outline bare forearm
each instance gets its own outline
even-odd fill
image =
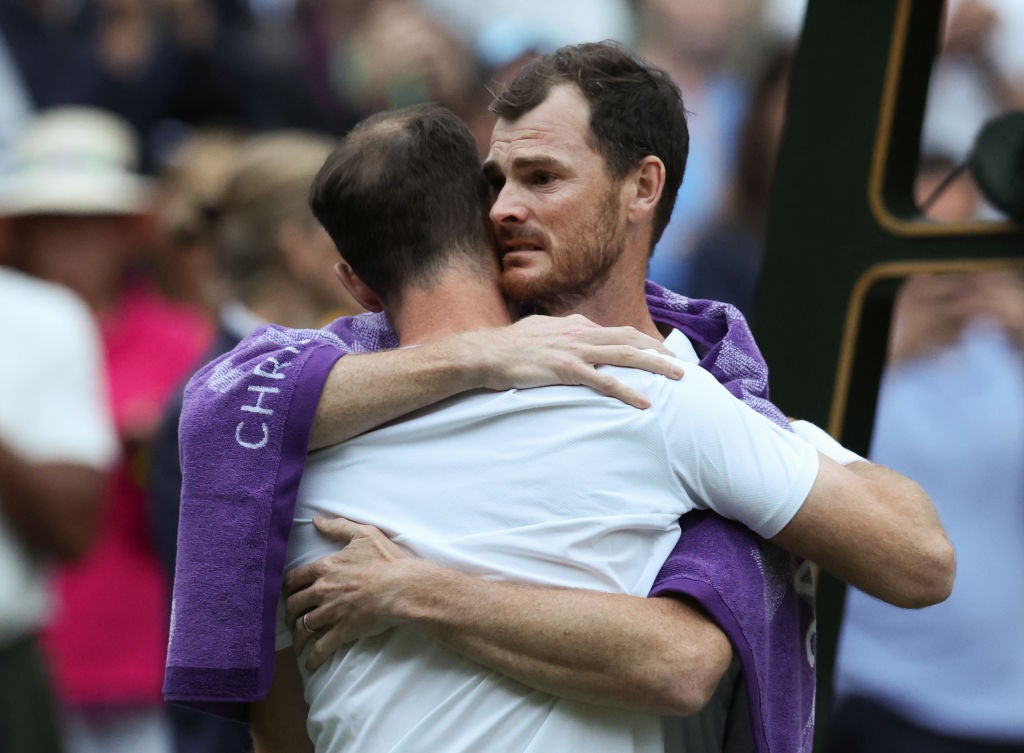
[[[31,463],[0,442],[0,502],[6,515],[22,539],[33,549],[67,561],[83,554],[92,542],[96,528],[103,477],[101,472],[88,466],[66,463]]]
[[[950,594],[955,568],[953,552],[929,498],[916,483],[884,467],[863,461],[841,467],[823,458],[821,471],[811,495],[793,519],[773,541],[783,547],[817,563],[837,577],[871,595],[895,605],[912,608],[926,606],[943,600]]]
[[[465,352],[459,340],[447,340],[418,347],[368,354],[347,355],[338,360],[329,375],[319,402],[311,434],[309,448],[313,450],[342,442],[406,414],[433,404],[458,393],[481,386],[479,373],[466,363]]]
[[[402,591],[397,607],[402,614],[449,648],[491,669],[537,689],[565,698],[659,714],[684,715],[696,712],[706,703],[731,660],[731,648],[722,631],[696,607],[670,598],[646,598],[579,590],[545,588],[487,581],[420,562]]]
[[[906,580],[910,582],[909,591],[916,591],[917,607],[945,600],[951,591],[955,574],[955,555],[930,498],[916,482],[883,466],[867,462],[859,462],[846,466],[849,470],[875,487],[882,504],[888,508],[895,530],[905,525],[899,543],[887,542],[893,557],[905,566],[900,568],[904,582],[900,590],[908,590]]]

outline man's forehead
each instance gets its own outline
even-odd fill
[[[553,125],[539,125],[535,127],[503,129],[496,126],[491,138],[491,147],[488,160],[499,155],[505,156],[513,155],[517,158],[538,158],[559,149],[572,148],[582,140],[573,133]]]
[[[492,171],[496,169],[506,170],[517,168],[559,164],[566,165],[601,156],[596,150],[588,132],[554,128],[523,130],[507,135],[499,134],[496,129],[490,150],[485,161],[485,169]]]
[[[577,87],[571,84],[560,84],[553,87],[541,103],[514,120],[499,118],[494,127],[491,140],[491,157],[498,150],[504,149],[538,147],[566,147],[586,146],[590,136],[590,106]]]
[[[511,148],[505,148],[500,144],[492,144],[491,152],[483,163],[483,170],[485,175],[501,174],[508,170],[523,170],[533,168],[568,168],[570,160],[561,149],[547,148],[541,144],[530,146],[519,144]]]

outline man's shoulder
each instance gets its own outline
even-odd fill
[[[325,350],[342,354],[379,351],[395,346],[393,332],[383,315],[365,314],[352,317],[342,317],[319,329],[298,329],[275,324],[266,324],[255,329],[229,349],[212,356],[210,360],[197,371],[193,379],[221,382],[226,378],[229,383],[235,383],[239,374],[259,368],[266,370],[272,366],[277,370],[285,368],[282,364],[294,362],[296,357],[301,360],[317,351]],[[214,386],[215,391],[225,391]]]
[[[386,315],[381,312],[367,312],[356,315],[339,317],[323,327],[320,331],[327,333],[354,347],[359,347],[368,350],[381,350],[397,347],[397,337]]]
[[[689,338],[679,330],[673,329],[665,339],[664,345],[673,355],[658,354],[663,358],[679,365],[685,370],[683,380],[676,380],[640,369],[616,366],[600,366],[601,370],[607,370],[617,378],[631,387],[645,393],[652,400],[655,394],[670,393],[677,390],[690,388],[690,383],[682,384],[687,375],[696,372],[708,374],[699,364],[699,358]]]
[[[666,337],[664,343],[667,349],[671,351],[680,362],[697,364],[700,360],[695,348],[689,337],[679,330],[673,327]]]

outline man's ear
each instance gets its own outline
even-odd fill
[[[347,262],[341,261],[334,265],[335,274],[356,301],[366,310],[372,312],[380,312],[384,308],[380,299],[356,274]]]
[[[628,218],[631,222],[638,223],[652,217],[661,198],[665,183],[665,166],[659,158],[653,155],[648,155],[642,159],[631,175],[631,183],[632,191],[628,207]]]

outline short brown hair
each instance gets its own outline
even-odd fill
[[[428,285],[457,254],[490,275],[494,262],[483,258],[491,250],[486,229],[489,189],[482,173],[477,145],[467,126],[449,110],[431,103],[376,114],[359,123],[330,155],[313,182],[310,195],[311,208],[357,276],[388,304],[396,305],[409,285]]]

